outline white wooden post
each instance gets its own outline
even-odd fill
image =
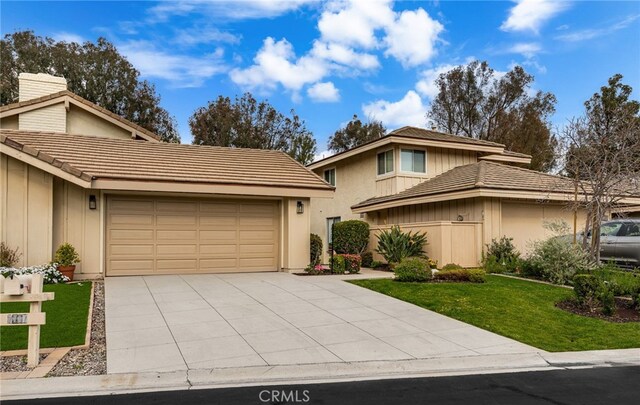
[[[40,325],[30,325],[28,333],[28,350],[27,367],[36,367],[39,363],[40,335]],[[43,274],[33,274],[30,294],[38,294],[43,292]],[[30,313],[40,313],[42,308],[42,301],[32,301],[30,304]]]

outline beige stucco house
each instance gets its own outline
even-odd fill
[[[312,199],[311,231],[321,236],[326,251],[330,237],[331,226],[336,221],[355,219],[367,221],[372,229],[369,250],[375,250],[377,240],[375,234],[396,224],[404,230],[427,232],[428,239],[427,254],[441,264],[454,263],[469,267],[479,265],[484,247],[493,239],[507,236],[513,238],[517,248],[523,252],[528,250],[532,241],[548,236],[543,222],[559,219],[573,225],[574,212],[566,208],[568,201],[574,198],[574,185],[569,179],[521,168],[530,162],[531,156],[506,150],[504,145],[412,127],[402,127],[379,139],[313,163],[307,167],[336,187],[335,198],[331,200]],[[585,213],[577,212],[578,230],[584,226]],[[630,205],[640,205],[640,199],[623,201]]]
[[[270,271],[304,268],[309,263],[310,198],[319,201],[333,196],[333,187],[280,151],[238,149],[162,143],[156,135],[68,91],[65,79],[39,74],[20,74],[19,103],[0,107],[0,239],[23,253],[19,265],[36,265],[48,262],[59,244],[69,242],[78,250],[82,260],[76,271],[76,278],[128,275]]]

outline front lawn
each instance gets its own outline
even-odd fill
[[[400,299],[538,348],[551,352],[609,349],[636,348],[640,346],[640,322],[614,323],[598,319],[571,314],[555,307],[554,303],[573,296],[573,290],[529,281],[489,275],[485,284],[460,283],[402,283],[387,279],[365,280],[352,280],[351,283]]]
[[[52,347],[62,347],[80,345],[84,344],[86,332],[91,290],[91,282],[70,284],[50,284],[44,286],[44,292],[55,292],[55,300],[43,302],[43,310],[46,314],[46,324],[41,327],[41,348]],[[2,326],[0,330],[0,350],[27,349],[28,326]],[[2,303],[0,307],[1,313],[12,313],[29,312],[29,303]]]

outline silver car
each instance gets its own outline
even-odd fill
[[[614,261],[620,266],[629,267],[640,267],[640,219],[619,219],[605,222],[601,226],[601,242],[600,251],[601,261],[605,262]]]

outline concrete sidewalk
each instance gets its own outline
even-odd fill
[[[47,378],[31,380],[8,380],[0,381],[1,400],[10,400],[70,396],[108,395],[141,392],[198,389],[266,385],[299,384],[403,378],[482,374],[601,367],[640,365],[640,349],[554,353],[535,353],[488,355],[397,361],[381,361],[350,363],[331,363],[302,365],[260,366],[236,368],[188,370],[159,373],[154,372],[115,374],[100,376]]]
[[[342,277],[307,277],[281,273],[251,273],[253,274],[183,275],[109,278],[105,279],[107,373],[157,372],[225,368],[426,359],[445,357],[479,356],[491,354],[537,353],[538,349],[394,298],[344,282],[344,278],[371,278],[371,274]],[[390,273],[375,272],[386,276]]]

